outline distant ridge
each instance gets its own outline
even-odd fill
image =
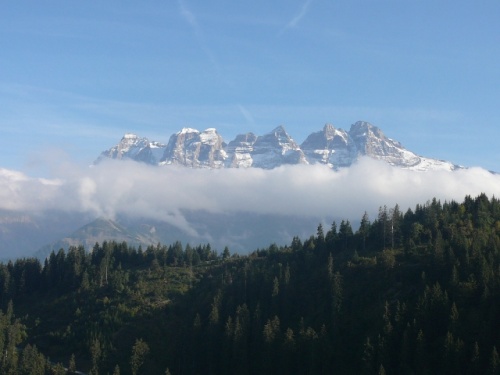
[[[358,121],[350,127],[349,132],[327,123],[322,130],[310,134],[302,144],[298,145],[283,126],[278,126],[270,132],[261,136],[251,133],[241,134],[227,144],[214,127],[201,131],[190,128],[185,128],[171,136],[167,145],[131,134],[125,134],[118,144],[101,153],[95,164],[107,159],[129,159],[156,166],[180,165],[192,168],[253,168],[272,169],[283,165],[308,164],[323,164],[335,170],[348,167],[364,156],[383,161],[392,166],[413,170],[454,170],[464,168],[447,161],[422,157],[406,149],[398,142],[385,136],[381,129],[365,121]]]

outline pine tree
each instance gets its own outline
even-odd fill
[[[68,368],[68,372],[72,373],[76,372],[76,365],[75,356],[76,355],[72,354],[69,361]]]
[[[333,281],[334,271],[334,266],[333,257],[331,253],[330,252],[328,257],[327,264],[327,269],[328,277],[330,281]]]
[[[361,220],[360,226],[358,232],[361,237],[362,243],[362,247],[363,253],[366,249],[366,240],[369,233],[370,227],[370,223],[368,215],[366,211],[365,211],[363,216]]]
[[[278,296],[279,292],[279,281],[277,277],[275,277],[273,281],[272,297],[274,297]]]
[[[459,315],[458,309],[457,308],[455,302],[453,302],[450,313],[450,329],[451,333],[456,333],[458,325]]]
[[[327,246],[331,249],[338,237],[337,230],[337,225],[335,221],[333,221],[330,229],[327,233],[325,239]]]
[[[494,346],[492,350],[491,356],[490,359],[488,371],[489,375],[498,375],[500,371],[500,360],[496,347]]]
[[[323,250],[325,243],[325,237],[322,224],[320,223],[317,228],[317,234],[315,244],[317,249],[319,250]]]
[[[230,252],[228,247],[226,246],[224,249],[222,256],[223,260],[226,260],[230,258]]]
[[[350,223],[349,220],[344,221],[342,219],[339,230],[339,234],[338,236],[342,246],[343,251],[348,249],[349,242],[349,239],[351,239],[353,235],[353,231]]]
[[[91,370],[93,375],[98,375],[99,371],[99,366],[102,355],[101,346],[99,341],[96,337],[92,342],[90,349],[91,356],[92,362],[92,370]]]
[[[373,346],[370,341],[370,337],[367,337],[364,345],[362,359],[363,370],[363,374],[373,374],[374,370],[374,363],[375,351]]]
[[[132,349],[132,353],[130,361],[131,371],[133,375],[137,375],[137,372],[144,362],[146,357],[149,352],[149,346],[141,339],[137,339]]]
[[[480,351],[479,346],[477,340],[474,344],[472,351],[470,363],[470,369],[469,373],[474,374],[478,373],[479,372],[480,364]]]

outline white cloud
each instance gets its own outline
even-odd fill
[[[214,213],[247,212],[257,214],[277,214],[315,218],[337,217],[357,221],[367,211],[371,218],[375,218],[379,207],[385,205],[392,207],[397,203],[403,211],[436,197],[442,201],[453,200],[462,201],[467,194],[474,196],[484,192],[490,196],[500,196],[500,176],[492,174],[480,168],[456,171],[414,172],[391,167],[383,163],[369,159],[364,159],[350,168],[335,172],[321,166],[289,166],[270,170],[246,169],[202,170],[170,166],[159,168],[133,162],[119,161],[110,161],[92,168],[81,170],[68,168],[55,180],[33,179],[16,172],[0,170],[0,209],[41,211],[51,209],[92,213],[97,216],[113,217],[118,214],[158,219],[171,223],[192,235],[197,234],[182,215],[182,210],[203,210]]]

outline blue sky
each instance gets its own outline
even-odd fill
[[[168,1],[61,1],[1,2],[0,10],[0,167],[36,174],[45,163],[65,155],[76,163],[89,164],[103,150],[115,145],[126,131],[167,143],[170,135],[186,126],[202,129],[214,126],[228,142],[237,134],[251,131],[261,135],[282,124],[299,144],[311,132],[320,130],[326,122],[345,129],[358,120],[369,121],[417,154],[443,159],[468,166],[477,166],[500,171],[500,23],[500,1],[409,1],[357,0],[217,1],[172,0]]]

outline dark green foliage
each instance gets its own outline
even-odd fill
[[[137,374],[352,374],[458,374],[499,373],[500,315],[500,201],[482,195],[476,198],[466,197],[463,203],[430,201],[402,214],[398,207],[382,207],[373,223],[365,213],[356,232],[348,221],[341,221],[338,231],[335,221],[326,233],[320,223],[314,236],[302,241],[296,236],[288,247],[273,245],[244,256],[232,256],[227,247],[220,255],[208,245],[193,247],[179,243],[135,249],[124,243],[107,242],[96,244],[90,254],[80,247],[51,254],[43,265],[36,259],[23,259],[0,265],[0,345],[0,351],[7,354],[0,364],[1,374],[41,374],[62,372],[62,366],[48,363],[47,357],[69,364],[70,371],[81,370],[94,373]],[[11,299],[23,320],[14,317]]]
[[[130,365],[132,374],[135,375],[138,373],[139,369],[144,363],[145,359],[149,352],[149,346],[141,339],[137,339],[132,349],[132,352],[130,360]]]

